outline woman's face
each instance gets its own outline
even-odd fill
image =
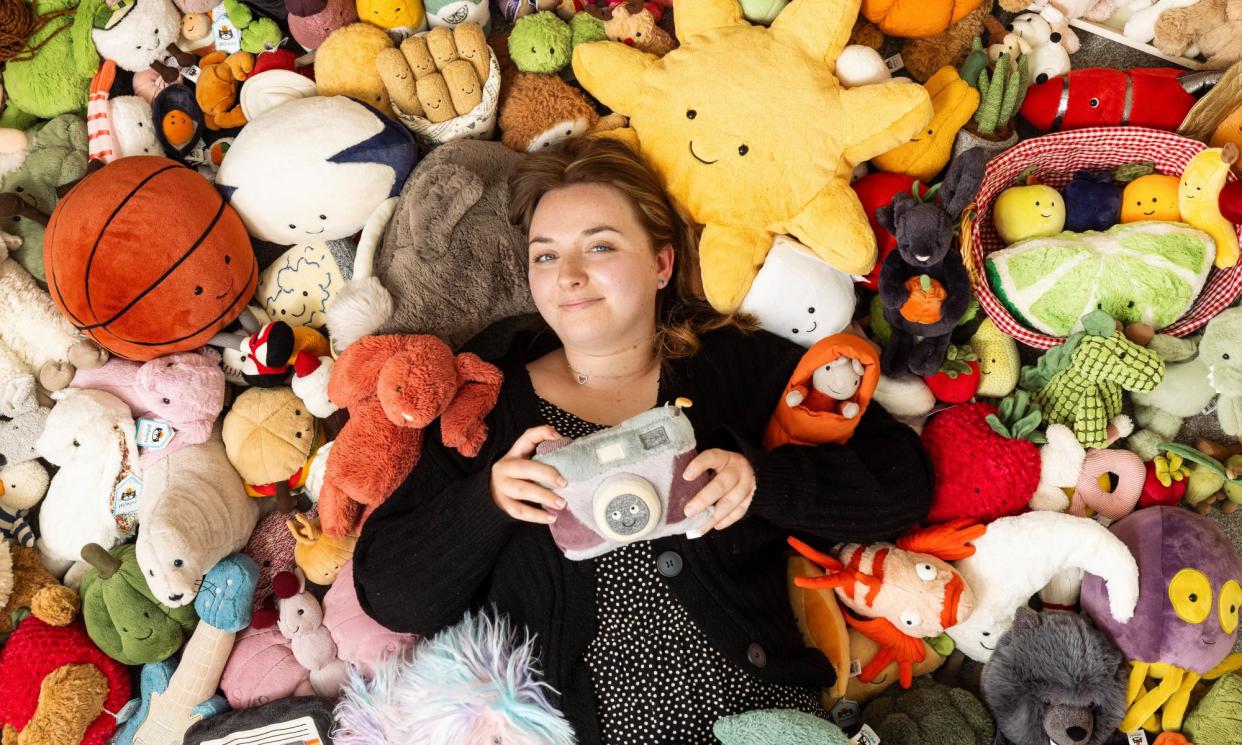
[[[655,320],[655,301],[660,279],[670,282],[674,251],[670,245],[654,248],[630,201],[616,188],[601,184],[576,184],[551,191],[541,199],[533,215],[528,239],[529,285],[538,310],[563,343],[601,352],[640,342],[653,332]]]

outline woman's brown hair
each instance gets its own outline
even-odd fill
[[[691,255],[696,243],[696,232],[676,212],[657,179],[640,157],[619,141],[593,137],[582,137],[569,140],[556,148],[533,155],[520,162],[510,178],[509,217],[528,235],[532,217],[541,199],[550,191],[575,184],[605,184],[620,190],[631,202],[654,247],[670,244],[674,251],[674,273],[671,284],[657,293],[656,351],[665,358],[689,357],[696,353],[700,345],[699,336],[712,330],[732,326],[748,331],[756,327],[754,321],[745,316],[720,314],[696,294],[695,267]]]

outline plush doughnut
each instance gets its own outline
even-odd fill
[[[1074,515],[1085,516],[1087,506],[1107,519],[1116,520],[1129,514],[1134,510],[1142,491],[1146,476],[1145,464],[1138,455],[1127,450],[1111,449],[1092,449],[1087,453],[1076,489],[1072,497],[1069,511]],[[1111,481],[1110,474],[1117,476],[1117,482],[1110,492]]]

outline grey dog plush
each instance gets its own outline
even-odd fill
[[[1082,615],[1058,611],[1038,613],[1028,608],[1019,608],[1011,628],[999,640],[995,651],[982,672],[981,692],[996,721],[996,745],[1102,745],[1111,739],[1125,714],[1126,668],[1122,652]]]

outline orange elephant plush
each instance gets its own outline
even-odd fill
[[[255,63],[254,55],[241,51],[230,55],[223,52],[213,52],[203,57],[199,64],[201,71],[195,89],[196,99],[203,113],[205,125],[212,130],[230,129],[244,125],[248,121],[237,98],[241,83],[247,78]]]
[[[425,429],[439,417],[442,442],[467,456],[476,456],[488,435],[484,419],[496,403],[502,381],[501,371],[472,353],[455,354],[443,341],[432,335],[371,335],[351,344],[336,362],[327,390],[332,402],[349,410],[350,418],[331,445],[318,505],[322,528],[328,536],[342,536],[357,530],[375,509],[385,501],[413,469],[420,457]]]

